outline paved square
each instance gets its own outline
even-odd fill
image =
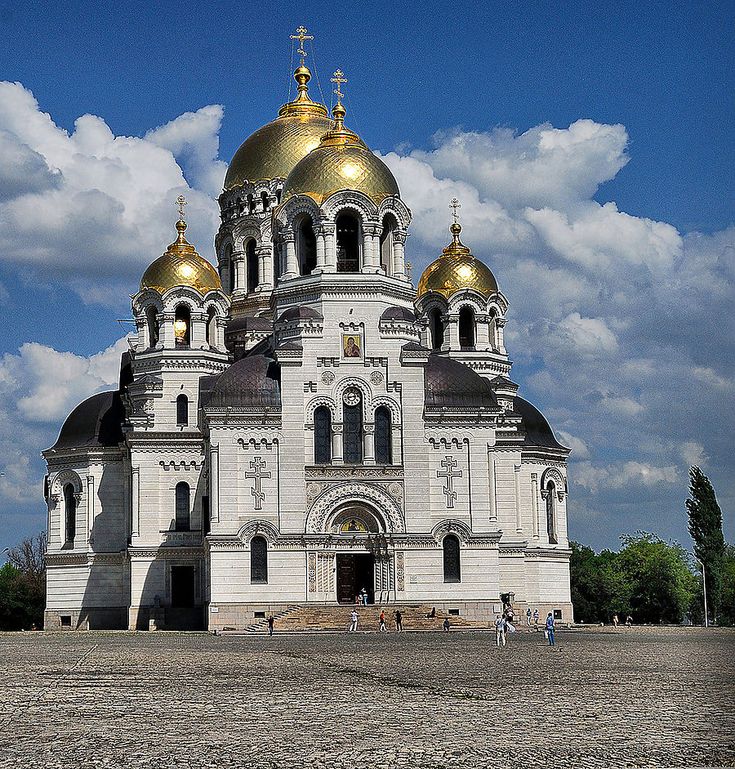
[[[556,650],[544,646],[542,634],[514,634],[505,650],[497,650],[491,633],[313,634],[282,636],[213,637],[205,634],[119,633],[0,634],[0,767],[315,767],[660,766],[735,766],[735,630],[633,628],[614,631],[560,631]]]

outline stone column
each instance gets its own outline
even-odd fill
[[[163,348],[174,348],[175,346],[174,324],[175,314],[171,312],[161,313],[160,334],[159,338]]]
[[[238,254],[238,257],[235,262],[235,288],[232,290],[238,290],[247,291],[246,264],[245,258],[242,254]]]
[[[363,227],[363,257],[362,272],[373,273],[378,272],[380,268],[379,257],[379,237],[380,231],[377,226],[368,224]]]
[[[131,467],[131,536],[134,538],[140,536],[140,511],[139,507],[140,497],[140,480],[138,467]]]
[[[263,272],[259,279],[263,290],[269,290],[273,288],[274,284],[274,251],[273,247],[265,247],[265,246],[260,249],[263,255],[262,266]]]
[[[407,279],[405,267],[405,248],[406,232],[393,231],[393,276],[402,279]]]
[[[323,272],[326,265],[326,249],[325,236],[322,230],[316,230],[316,267],[313,273],[319,273]]]
[[[363,464],[375,464],[374,424],[365,424],[363,430]]]
[[[488,453],[488,471],[489,493],[489,515],[490,521],[497,521],[496,481],[495,460],[490,450]]]
[[[94,478],[91,474],[86,477],[87,486],[87,490],[86,494],[87,498],[87,535],[86,540],[87,544],[91,543],[94,524],[95,514],[95,501]]]
[[[325,251],[325,272],[337,272],[336,242],[336,225],[333,223],[323,223],[322,228],[324,233]]]
[[[516,519],[516,533],[523,533],[521,500],[520,485],[520,481],[521,465],[514,465],[514,481],[515,497]]]
[[[489,317],[485,314],[477,314],[475,318],[475,324],[476,334],[475,345],[478,350],[485,350],[492,347],[490,336]]]
[[[498,351],[502,354],[506,354],[506,349],[504,345],[504,327],[506,323],[506,318],[497,317],[495,323],[496,321],[497,335],[497,341]]]
[[[332,424],[332,464],[343,464],[344,461],[343,456],[343,424]]]
[[[209,497],[210,519],[211,523],[219,522],[219,445],[211,445],[210,450],[209,485]]]
[[[447,315],[444,327],[444,344],[442,345],[442,349],[455,350],[460,350],[459,337],[459,327],[458,325],[459,319],[458,315]]]
[[[295,278],[299,274],[296,251],[295,241],[292,234],[290,238],[285,240],[286,256],[286,269],[284,273],[281,277],[286,280]]]
[[[532,511],[532,523],[533,539],[538,541],[539,537],[538,501],[538,475],[532,472],[531,477]]]
[[[190,349],[203,349],[208,347],[206,328],[207,316],[201,312],[191,313],[190,321],[191,325],[190,330]]]

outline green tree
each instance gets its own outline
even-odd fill
[[[598,554],[586,546],[572,541],[571,546],[570,570],[572,599],[576,620],[584,622],[610,622],[614,614],[622,614],[630,611],[630,599],[631,587],[625,575],[616,566],[617,554],[608,550],[604,550]]]
[[[670,544],[649,533],[639,532],[635,535],[625,535],[621,538],[623,546],[616,560],[616,567],[621,571],[630,587],[630,610],[636,622],[667,623],[680,623],[687,613],[697,589],[697,580],[689,568],[687,553],[678,543]]]
[[[708,603],[714,619],[718,616],[722,599],[723,571],[725,555],[725,542],[722,527],[722,514],[710,481],[697,466],[691,466],[690,471],[690,497],[686,501],[689,519],[689,531],[694,543],[694,554],[705,566]]]
[[[725,549],[725,555],[723,560],[722,581],[722,589],[720,609],[718,620],[720,624],[735,625],[735,546],[731,545],[727,545]]]
[[[45,561],[46,539],[45,532],[27,539],[8,552],[8,562],[0,571],[0,628],[8,630],[17,630],[43,627],[43,617],[45,605]]]

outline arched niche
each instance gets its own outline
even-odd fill
[[[362,233],[361,221],[358,215],[350,210],[341,210],[336,219],[336,240],[337,272],[359,272],[361,267]]]

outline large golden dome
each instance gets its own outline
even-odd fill
[[[293,169],[286,179],[281,200],[285,202],[291,196],[301,194],[309,195],[319,205],[333,193],[344,189],[360,191],[369,197],[378,205],[388,196],[399,195],[398,185],[390,170],[377,156],[373,154],[356,134],[344,128],[344,107],[339,103],[332,109],[335,120],[334,128],[323,136],[319,146],[302,159]]]
[[[147,268],[141,280],[140,287],[141,291],[147,288],[154,289],[161,294],[172,288],[179,286],[189,286],[204,294],[211,290],[222,289],[221,281],[218,273],[211,263],[201,256],[185,238],[186,222],[179,220],[176,224],[178,236],[175,242],[168,246],[167,251]]]
[[[472,255],[470,249],[460,242],[461,225],[455,221],[450,228],[453,238],[452,243],[443,249],[442,255],[425,269],[420,278],[416,292],[419,297],[431,292],[442,294],[446,299],[461,289],[472,289],[479,292],[486,298],[499,290],[494,275],[484,263]]]
[[[294,77],[298,84],[298,94],[295,100],[284,105],[279,111],[279,117],[256,131],[242,144],[233,157],[227,172],[224,185],[226,191],[245,183],[287,177],[296,164],[312,150],[319,146],[320,138],[334,126],[325,106],[309,99],[307,84],[312,76],[309,69],[302,64],[295,70]]]

